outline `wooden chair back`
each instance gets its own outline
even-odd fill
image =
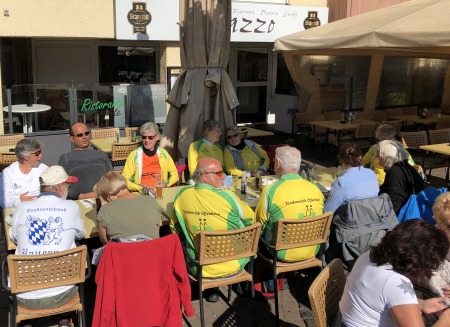
[[[34,310],[22,308],[15,300],[11,302],[13,310],[9,312],[12,324],[25,320],[39,318],[74,311],[78,311],[78,315],[79,325],[85,326],[83,290],[83,282],[91,275],[91,268],[87,254],[87,246],[83,245],[69,250],[49,254],[35,255],[20,255],[10,254],[7,258],[7,271],[4,264],[2,267],[2,281],[3,287],[9,290],[13,297],[20,293],[62,286],[74,285],[79,284],[79,292],[67,303],[55,308],[49,309],[38,309]],[[7,286],[7,277],[8,273],[10,278],[10,287]]]
[[[330,111],[326,112],[323,112],[324,121],[325,120],[342,120],[343,118],[343,113],[340,111]]]
[[[425,131],[420,131],[416,132],[401,132],[400,134],[402,142],[405,148],[414,148],[418,149],[420,146],[429,144],[428,141],[427,132]]]
[[[133,151],[139,147],[140,142],[132,142],[130,143],[113,143],[112,146],[111,160],[112,162],[125,160],[127,159],[129,154]]]
[[[3,152],[1,153],[0,154],[0,171],[1,171],[5,168],[18,160],[18,159],[15,153],[13,152]]]
[[[256,255],[258,246],[258,240],[260,235],[261,227],[260,222],[247,227],[239,229],[224,231],[201,231],[200,233],[198,257],[199,265],[206,265],[252,257]]]
[[[400,120],[389,120],[385,121],[382,121],[382,124],[387,124],[392,126],[396,132],[397,135],[399,135],[401,127],[402,127],[402,121]]]
[[[92,129],[91,131],[92,139],[116,138],[118,134],[120,137],[120,132],[119,128],[105,128],[103,129]]]
[[[333,214],[334,213],[329,212],[315,217],[311,217],[300,219],[279,219],[277,222],[277,229],[274,246],[276,251],[302,247],[321,244],[326,242],[328,236]]]
[[[126,137],[131,138],[131,132],[133,129],[136,133],[137,136],[139,133],[139,127],[125,127],[125,133]]]
[[[338,326],[334,322],[339,313],[339,302],[343,294],[346,282],[346,278],[342,262],[340,259],[333,259],[327,267],[324,268],[311,285],[308,291],[308,295],[311,305],[315,326],[319,327]]]
[[[358,126],[355,131],[354,136],[357,139],[374,139],[374,136],[377,125],[373,124],[374,125],[358,125]]]
[[[428,132],[429,136],[429,143],[432,144],[449,143],[450,141],[450,128],[446,128],[446,129],[433,130],[429,130]]]
[[[417,115],[418,113],[418,106],[413,106],[409,107],[404,107],[402,108],[404,113],[404,115]]]
[[[24,134],[17,134],[13,135],[1,135],[0,138],[0,147],[2,147],[11,146],[13,149],[19,141],[23,139],[24,139]]]
[[[393,116],[403,116],[404,114],[403,108],[391,108],[386,110],[388,116],[388,120],[394,120]]]
[[[439,117],[435,127],[436,130],[450,128],[450,115],[441,115],[441,117]]]
[[[387,120],[388,120],[388,115],[386,110],[374,110],[371,115],[370,120],[380,122]]]

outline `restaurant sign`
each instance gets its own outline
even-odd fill
[[[308,28],[326,24],[328,20],[328,7],[317,7],[282,5],[276,4],[240,2],[233,1],[231,17],[231,42],[273,42],[279,37],[301,31]],[[115,0],[116,10],[116,39],[123,40],[179,41],[179,0],[143,0],[136,2],[129,0]]]

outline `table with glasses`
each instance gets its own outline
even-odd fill
[[[401,120],[403,124],[404,125],[408,123],[412,123],[418,125],[429,125],[436,124],[438,120],[438,116],[436,115],[429,115],[428,117],[424,118],[421,117],[416,114],[410,114],[408,115],[396,115],[391,117],[392,119],[397,120]]]
[[[38,104],[33,104],[29,106],[26,104],[11,105],[12,113],[18,113],[22,114],[23,118],[23,133],[33,133],[33,114],[36,113],[46,111],[51,109],[50,105]],[[3,111],[8,112],[9,110],[8,106],[3,107]]]
[[[112,144],[116,142],[116,138],[102,138],[100,139],[91,139],[90,142],[91,144],[94,148],[102,151],[109,154],[112,153]],[[119,144],[122,144],[133,143],[129,137],[120,137],[119,140]],[[136,141],[138,142],[142,141],[140,136],[136,136]]]
[[[328,146],[328,137],[330,133],[330,130],[335,130],[337,133],[336,137],[339,140],[340,133],[347,131],[351,131],[356,130],[359,125],[378,125],[379,122],[361,119],[358,119],[357,122],[347,122],[339,120],[334,120],[312,121],[308,123],[314,127],[321,127],[326,129],[325,145]]]

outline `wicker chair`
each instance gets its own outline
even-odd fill
[[[389,120],[387,121],[382,121],[382,124],[387,124],[392,126],[396,132],[396,136],[400,135],[401,128],[403,123],[401,120]]]
[[[129,154],[137,148],[139,147],[140,142],[133,142],[129,143],[113,143],[112,146],[111,161],[113,166],[123,166]]]
[[[388,119],[388,115],[386,110],[374,110],[371,115],[370,120],[378,122],[380,122],[384,121]]]
[[[342,120],[343,116],[342,112],[340,111],[329,111],[327,112],[323,112],[324,121],[325,120]]]
[[[10,326],[15,326],[23,320],[34,319],[74,311],[78,311],[78,326],[86,326],[84,310],[84,280],[90,277],[91,271],[90,261],[87,255],[87,249],[86,244],[73,249],[49,254],[37,255],[8,255],[7,262],[3,261],[2,266],[2,283],[4,288],[11,293],[9,309]],[[17,302],[17,294],[37,290],[60,286],[74,285],[78,285],[79,289],[78,293],[67,303],[56,308],[50,309],[40,309],[34,310],[21,307]],[[10,287],[8,287],[8,272],[10,277]]]
[[[427,131],[420,131],[418,132],[401,132],[401,136],[402,142],[404,146],[408,151],[412,155],[415,162],[420,162],[425,174],[428,169],[428,178],[430,177],[432,169],[439,168],[448,168],[448,156],[442,155],[430,155],[420,149],[420,146],[431,144],[428,141]]]
[[[448,115],[441,115],[441,116],[438,120],[435,127],[436,130],[445,129],[450,128],[450,116]]]
[[[404,115],[417,115],[418,113],[418,106],[414,106],[410,107],[404,107],[402,108],[404,113]]]
[[[105,129],[92,129],[91,131],[92,139],[111,138],[116,138],[118,134],[119,135],[120,135],[120,131],[119,128],[107,128]]]
[[[273,267],[273,273],[274,285],[277,285],[277,276],[282,273],[314,267],[322,268],[322,258],[323,253],[322,248],[319,253],[318,258],[314,257],[306,260],[293,262],[278,262],[277,255],[279,251],[308,246],[317,245],[323,246],[327,240],[333,215],[332,211],[315,217],[299,219],[279,219],[277,222],[277,227],[274,246],[267,244],[263,237],[260,238],[260,241],[273,251],[274,255],[268,258],[265,254],[259,252],[260,257]],[[279,321],[279,314],[278,291],[275,289],[275,309],[277,321]]]
[[[390,109],[386,109],[387,114],[388,118],[388,120],[393,120],[396,119],[392,117],[397,116],[404,116],[404,113],[403,108],[392,108]]]
[[[133,131],[133,129],[136,133],[137,136],[139,133],[139,127],[125,127],[125,133],[126,137],[131,138],[131,131]]]
[[[19,141],[23,139],[24,139],[24,134],[17,134],[13,135],[4,135],[0,136],[0,147],[4,147],[11,146],[13,149]]]
[[[261,227],[260,222],[247,227],[240,229],[224,231],[201,231],[199,237],[198,260],[193,260],[184,248],[186,259],[198,266],[198,274],[194,275],[190,273],[189,277],[193,280],[198,282],[199,292],[199,298],[201,322],[201,326],[205,327],[204,318],[203,297],[202,293],[204,290],[223,286],[228,286],[228,302],[230,301],[231,295],[231,285],[242,282],[247,281],[251,282],[251,296],[253,301],[254,295],[253,262],[258,249],[258,239],[260,235]],[[214,279],[202,278],[202,266],[234,260],[243,259],[248,257],[250,260],[248,272],[243,269],[238,273],[229,277]]]
[[[375,142],[375,138],[374,136],[377,125],[373,124],[371,125],[358,125],[356,129],[351,133],[340,133],[343,135],[338,138],[338,148],[340,143],[344,142],[349,141],[356,143],[360,149],[370,148]]]
[[[18,159],[15,153],[13,152],[3,152],[1,153],[0,154],[0,171],[1,171],[10,165],[18,160]]]
[[[315,326],[318,327],[341,326],[334,323],[337,317],[340,323],[339,308],[339,302],[342,296],[346,282],[346,278],[342,262],[340,259],[334,259],[322,271],[316,278],[308,290],[308,295],[311,305]]]
[[[429,130],[428,132],[429,136],[429,143],[432,144],[449,143],[450,141],[450,128],[446,128],[446,129],[433,130]]]

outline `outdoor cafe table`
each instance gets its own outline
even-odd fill
[[[412,114],[408,115],[397,115],[390,117],[394,120],[401,120],[404,126],[407,123],[413,123],[419,125],[429,125],[437,123],[438,119],[437,115],[431,115],[426,118],[422,118],[419,116],[415,114]]]
[[[309,125],[325,128],[328,136],[331,130],[337,130],[337,134],[336,136],[338,140],[341,132],[346,131],[350,131],[355,130],[360,125],[375,125],[379,124],[379,122],[361,119],[358,119],[357,122],[352,123],[339,120],[333,120],[313,121],[309,122]],[[328,145],[328,137],[326,137],[325,140],[325,145]]]
[[[106,153],[110,154],[112,151],[112,144],[116,142],[116,138],[101,138],[99,139],[91,139],[90,142],[93,147]],[[120,137],[119,139],[119,143],[122,144],[132,143],[131,139],[128,137]],[[140,136],[136,136],[136,141],[141,141],[141,137]]]
[[[246,128],[248,132],[247,134],[247,138],[256,137],[266,136],[270,136],[274,135],[273,132],[262,130],[248,127]]]
[[[426,151],[430,151],[436,153],[447,155],[449,155],[450,157],[450,147],[449,143],[443,143],[439,144],[425,145],[419,147],[419,149]]]
[[[51,109],[50,105],[38,104],[32,104],[30,107],[26,104],[11,105],[12,113],[18,113],[22,114],[23,118],[23,133],[33,133],[33,115],[34,113],[46,111]],[[9,111],[8,106],[3,107],[3,111],[7,112]],[[5,119],[7,116],[5,114]]]

